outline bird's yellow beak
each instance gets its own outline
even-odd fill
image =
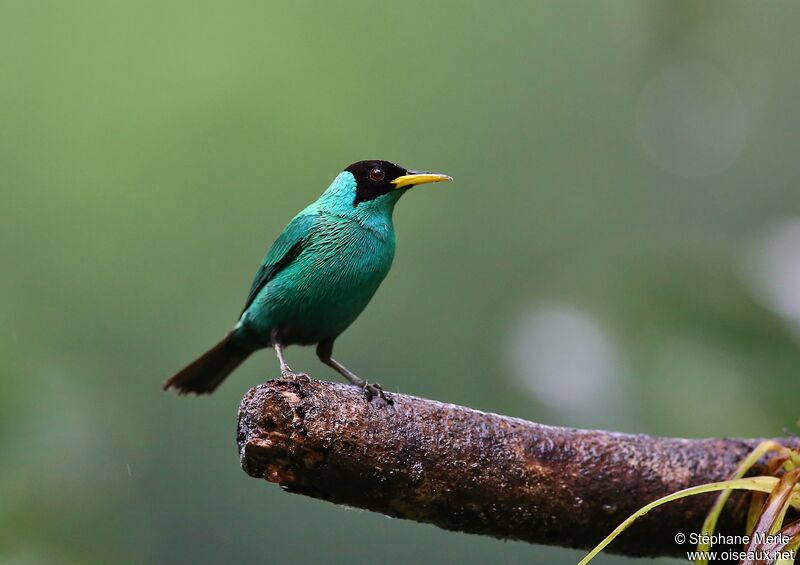
[[[423,184],[436,182],[449,181],[454,180],[450,176],[443,174],[420,172],[415,172],[409,171],[408,174],[398,177],[391,181],[395,188],[396,189]]]

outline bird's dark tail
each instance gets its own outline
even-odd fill
[[[180,394],[207,394],[213,392],[235,368],[239,366],[253,351],[242,347],[234,343],[232,332],[223,338],[220,342],[165,382],[163,386],[164,391],[174,387]]]

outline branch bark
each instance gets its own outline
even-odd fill
[[[242,468],[251,476],[280,484],[285,490],[393,516],[430,523],[446,529],[530,542],[577,548],[591,548],[636,509],[664,495],[694,485],[726,479],[761,439],[678,439],[553,427],[406,395],[392,394],[394,405],[366,401],[363,392],[351,386],[317,381],[273,380],[249,390],[240,406],[237,435]],[[684,555],[692,547],[674,543],[675,534],[698,532],[715,495],[703,495],[668,504],[643,517],[609,547],[612,552],[635,556]],[[719,525],[719,533],[743,534],[746,505],[736,503],[740,495],[733,495]],[[798,438],[776,440],[798,448]]]

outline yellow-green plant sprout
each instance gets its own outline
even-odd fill
[[[736,490],[745,490],[770,493],[778,482],[778,478],[761,476],[705,484],[681,490],[658,499],[646,505],[630,516],[618,526],[580,561],[577,565],[586,565],[598,554],[637,519],[657,507],[670,502],[691,496],[713,492]],[[800,509],[800,490],[795,490],[790,498],[792,507]]]
[[[789,499],[800,477],[800,468],[794,468],[783,475],[773,490],[763,508],[753,533],[745,547],[745,554],[749,556],[739,562],[745,565],[763,563],[763,559],[751,560],[749,554],[758,552],[764,555],[782,550],[784,543],[774,541],[774,536],[780,532],[786,511],[789,506]],[[764,536],[773,536],[768,539]]]
[[[752,535],[746,551],[792,552],[800,548],[800,520],[784,526],[783,522],[788,508],[800,509],[800,454],[773,441],[761,442],[739,465],[729,480],[691,487],[665,496],[646,505],[625,520],[583,558],[578,565],[586,565],[636,520],[658,506],[687,497],[712,492],[720,492],[703,523],[701,539],[710,539],[714,532],[720,515],[733,490],[751,491],[756,498],[750,504],[747,523],[747,532]],[[768,475],[744,478],[745,474],[764,456],[769,453],[776,454],[767,465]],[[756,543],[754,533],[770,535],[781,534],[783,542]],[[702,543],[697,548],[699,556],[710,549],[710,543]],[[783,557],[775,561],[779,565],[790,565],[794,560]],[[707,559],[697,557],[695,564],[706,565]],[[780,478],[771,475],[778,474],[781,470],[785,471]]]
[[[776,442],[768,440],[760,443],[737,467],[730,480],[736,480],[741,478],[766,454],[770,452],[790,451],[785,448]],[[714,532],[720,514],[731,494],[731,490],[725,490],[720,493],[705,520],[701,529],[701,534],[707,534],[709,537],[701,536],[701,539],[710,539],[710,535]],[[700,554],[710,549],[710,542],[699,543],[697,549]],[[749,523],[747,529],[748,533],[752,533],[757,515],[754,516],[752,527]],[[699,565],[706,565],[707,559],[699,559],[695,562]],[[751,512],[748,512],[748,522],[749,522],[753,508],[751,507]]]

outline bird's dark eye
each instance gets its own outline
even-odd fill
[[[381,167],[376,166],[370,170],[369,174],[369,178],[373,181],[378,182],[384,179],[385,173]]]

